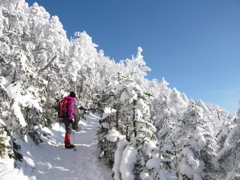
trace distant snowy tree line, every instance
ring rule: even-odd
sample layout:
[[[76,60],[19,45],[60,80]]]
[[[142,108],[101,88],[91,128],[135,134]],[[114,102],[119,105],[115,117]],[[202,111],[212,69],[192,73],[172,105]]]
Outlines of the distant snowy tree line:
[[[56,122],[56,117],[53,105],[56,97],[61,97],[72,90],[76,91],[79,100],[87,106],[94,107],[101,116],[100,127],[97,133],[99,147],[102,153],[98,157],[112,168],[113,178],[117,180],[143,179],[166,179],[195,180],[240,179],[240,145],[239,141],[240,133],[240,108],[235,115],[231,115],[219,106],[189,99],[175,88],[170,89],[164,77],[160,83],[156,80],[149,80],[145,78],[150,68],[147,67],[142,55],[142,50],[139,46],[136,57],[130,59],[122,60],[118,63],[105,56],[103,50],[98,51],[90,36],[85,32],[75,32],[75,38],[69,40],[63,27],[57,16],[52,16],[42,7],[36,3],[30,6],[23,0],[0,0],[0,127],[0,154],[1,158],[8,156],[15,158],[17,163],[21,158],[21,147],[18,143],[19,138],[24,139],[28,136],[37,144],[42,143],[47,135],[41,129]]]

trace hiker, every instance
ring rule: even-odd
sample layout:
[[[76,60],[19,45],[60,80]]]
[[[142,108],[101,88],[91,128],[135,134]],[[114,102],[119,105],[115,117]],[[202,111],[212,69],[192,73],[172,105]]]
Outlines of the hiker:
[[[66,149],[70,149],[75,147],[74,145],[70,143],[70,139],[72,130],[71,125],[73,123],[74,117],[74,109],[75,111],[74,105],[76,100],[76,96],[75,92],[72,91],[69,96],[64,97],[64,99],[66,98],[68,99],[67,108],[67,116],[63,119],[63,123],[64,121],[66,131],[65,138],[64,142],[65,146]]]

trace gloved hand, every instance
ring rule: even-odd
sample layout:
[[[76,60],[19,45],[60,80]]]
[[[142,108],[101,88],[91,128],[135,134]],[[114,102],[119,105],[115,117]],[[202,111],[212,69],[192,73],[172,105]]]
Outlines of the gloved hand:
[[[73,120],[73,118],[69,118],[70,123],[71,123],[75,122]]]

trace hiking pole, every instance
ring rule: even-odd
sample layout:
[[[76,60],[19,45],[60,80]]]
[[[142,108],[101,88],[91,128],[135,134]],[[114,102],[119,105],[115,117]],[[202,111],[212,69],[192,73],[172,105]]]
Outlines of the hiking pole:
[[[76,147],[75,140],[74,131],[72,131],[73,133],[73,139],[75,147],[74,149],[76,152]]]

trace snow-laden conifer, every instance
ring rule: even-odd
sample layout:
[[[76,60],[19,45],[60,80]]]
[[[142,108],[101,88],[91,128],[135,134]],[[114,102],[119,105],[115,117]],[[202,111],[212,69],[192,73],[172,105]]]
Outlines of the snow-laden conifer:
[[[185,112],[183,118],[179,120],[176,130],[176,134],[178,138],[175,142],[176,146],[175,150],[178,155],[176,158],[177,172],[179,179],[193,179],[193,180],[214,178],[212,177],[217,168],[216,157],[216,152],[214,149],[216,146],[216,142],[212,133],[210,124],[206,118],[204,117],[202,108],[198,106],[195,101],[191,100],[190,99],[188,107]]]
[[[236,179],[238,179],[240,176],[239,160],[240,154],[239,152],[240,148],[239,137],[240,139],[240,129],[239,131],[240,125],[240,107],[233,122],[228,124],[230,125],[224,130],[228,130],[228,134],[226,131],[221,133],[220,136],[222,136],[222,140],[224,140],[224,143],[221,148],[218,154],[217,158],[220,165],[220,170],[219,177],[225,180]]]

